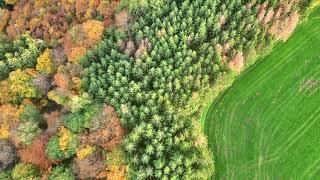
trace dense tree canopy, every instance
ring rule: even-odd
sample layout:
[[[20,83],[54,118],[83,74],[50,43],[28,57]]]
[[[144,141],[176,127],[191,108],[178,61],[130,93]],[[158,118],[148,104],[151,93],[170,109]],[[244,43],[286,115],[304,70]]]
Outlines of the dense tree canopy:
[[[39,178],[60,179],[95,178],[166,179],[207,179],[214,174],[213,158],[196,117],[178,113],[203,87],[213,87],[218,76],[228,73],[230,69],[239,73],[247,64],[248,57],[269,45],[276,39],[286,40],[299,21],[301,12],[312,1],[266,0],[124,0],[75,0],[52,0],[38,1],[0,0],[0,83],[0,139],[12,142],[19,152],[20,162],[14,166],[15,159],[0,172],[0,177],[18,179]],[[38,154],[37,158],[31,158],[33,153]],[[108,157],[105,163],[104,154]]]

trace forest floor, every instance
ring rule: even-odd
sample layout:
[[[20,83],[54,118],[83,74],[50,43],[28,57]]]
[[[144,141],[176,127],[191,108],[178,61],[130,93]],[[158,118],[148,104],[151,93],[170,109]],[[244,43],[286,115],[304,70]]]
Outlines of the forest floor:
[[[211,104],[204,119],[204,131],[208,137],[209,145],[214,155],[217,179],[311,179],[320,176],[320,161],[319,157],[320,135],[320,70],[320,7],[305,21],[299,25],[292,37],[284,43],[280,43],[275,46],[271,54],[265,57],[249,68],[236,80],[232,86],[228,89]]]

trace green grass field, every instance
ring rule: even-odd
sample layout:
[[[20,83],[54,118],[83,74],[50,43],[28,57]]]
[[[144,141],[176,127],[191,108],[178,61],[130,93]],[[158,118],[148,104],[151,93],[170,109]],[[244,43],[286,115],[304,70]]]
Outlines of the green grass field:
[[[294,34],[287,42],[276,45],[272,53],[251,67],[239,77],[234,84],[211,105],[205,119],[205,132],[208,137],[209,145],[215,156],[216,179],[320,179],[320,12],[318,7],[309,20],[300,25]]]

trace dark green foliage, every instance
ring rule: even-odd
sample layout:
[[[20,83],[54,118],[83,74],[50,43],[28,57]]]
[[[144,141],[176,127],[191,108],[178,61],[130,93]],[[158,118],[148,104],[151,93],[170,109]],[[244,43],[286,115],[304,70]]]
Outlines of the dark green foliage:
[[[49,180],[74,180],[76,179],[71,169],[71,168],[61,165],[59,166],[57,166],[53,168],[51,173],[49,177]]]
[[[28,104],[23,107],[23,111],[20,115],[19,118],[21,123],[19,125],[17,131],[17,136],[21,142],[27,145],[30,145],[35,137],[41,132],[41,129],[39,127],[40,121],[41,123],[42,118],[41,114],[37,107],[31,104]]]
[[[31,67],[35,67],[37,58],[43,50],[44,49],[44,45],[42,41],[33,39],[27,34],[23,34],[19,39],[15,40],[10,50],[7,49],[9,48],[0,46],[0,53],[3,53],[2,52],[1,48],[5,48],[4,49],[5,54],[0,56],[4,57],[0,59],[0,80],[6,79],[7,78],[9,73],[14,70],[17,69],[23,69]]]
[[[76,150],[78,146],[78,143],[76,135],[68,131],[67,132],[66,134],[60,132],[62,131],[60,130],[59,134],[52,137],[50,139],[47,145],[46,152],[49,158],[53,160],[61,160],[69,158],[76,154]],[[63,147],[62,148],[62,143],[65,146]],[[62,141],[61,139],[62,137]]]
[[[0,61],[4,60],[5,56],[5,53],[12,52],[13,49],[12,46],[13,45],[9,40],[4,34],[0,32]]]
[[[238,52],[248,52],[253,49],[261,48],[269,43],[271,39],[257,20],[258,9],[244,7],[249,1],[239,1],[188,0],[184,1],[174,0],[157,1],[151,0],[125,1],[126,6],[128,6],[131,14],[138,18],[131,25],[131,29],[125,34],[112,29],[107,31],[104,39],[95,50],[90,51],[80,62],[85,69],[85,75],[82,82],[85,90],[98,101],[103,101],[114,106],[121,118],[122,123],[131,131],[125,142],[125,147],[128,154],[132,179],[208,179],[214,171],[212,165],[210,154],[205,144],[194,145],[200,134],[196,129],[198,125],[194,125],[189,117],[178,117],[175,112],[177,106],[183,107],[191,97],[193,93],[210,84],[214,83],[217,76],[225,71],[227,62]],[[280,1],[269,1],[270,5],[274,6]],[[128,44],[134,44],[134,50],[128,48]],[[217,45],[221,47],[230,50],[218,50]],[[222,59],[222,55],[229,57]],[[139,52],[142,48],[145,52]]]
[[[60,149],[59,142],[59,138],[58,136],[54,136],[52,137],[51,137],[47,145],[47,147],[46,151],[49,158],[53,160],[57,160],[64,159],[65,155],[64,157],[64,151],[63,153]]]
[[[23,111],[20,115],[20,118],[19,119],[23,122],[31,121],[36,122],[40,122],[42,119],[41,113],[40,113],[39,109],[35,106],[31,104],[28,104],[24,106]]]
[[[12,178],[11,177],[11,173],[8,171],[0,171],[0,179],[3,180],[11,180]]]
[[[93,105],[87,105],[81,110],[77,112],[68,114],[64,118],[64,124],[67,128],[73,132],[78,133],[82,131],[86,128],[90,128],[91,126],[91,122],[92,118],[96,116],[99,112],[100,108],[97,107],[99,106]]]
[[[0,80],[2,79],[1,77],[6,77],[8,75],[9,71],[9,69],[5,61],[5,53],[12,52],[13,48],[12,49],[12,44],[7,38],[4,34],[0,33]]]
[[[13,180],[18,180],[35,179],[40,179],[39,175],[39,171],[35,166],[31,164],[24,163],[20,162],[22,163],[19,163],[14,167],[12,171],[12,175],[11,175]]]

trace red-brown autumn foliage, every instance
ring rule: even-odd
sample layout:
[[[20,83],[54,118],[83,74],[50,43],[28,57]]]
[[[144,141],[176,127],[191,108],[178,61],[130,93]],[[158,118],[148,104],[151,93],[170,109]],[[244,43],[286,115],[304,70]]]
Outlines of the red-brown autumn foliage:
[[[298,24],[300,16],[298,12],[296,11],[292,13],[287,17],[285,18],[280,20],[276,20],[270,28],[269,31],[269,33],[273,34],[277,39],[286,40],[289,38]]]
[[[66,34],[65,38],[64,39],[64,49],[69,61],[73,62],[77,62],[81,56],[82,57],[85,54],[87,49],[91,48],[101,40],[103,33],[104,27],[102,22],[95,20],[89,20],[81,24],[73,26]]]
[[[0,24],[0,31],[2,31],[5,27],[7,24],[8,20],[10,16],[10,11],[6,9],[1,9],[0,7],[0,15],[1,19]]]
[[[31,145],[26,147],[19,150],[18,151],[19,154],[22,161],[27,163],[31,163],[39,167],[42,171],[46,171],[51,167],[51,163],[47,156],[45,151],[46,149],[46,145],[50,137],[48,134],[43,134],[41,135],[35,139]]]
[[[71,78],[70,77],[67,73],[56,73],[54,76],[54,84],[59,87],[64,89],[68,89],[69,87]]]
[[[94,121],[97,122],[101,122],[98,126],[98,123],[96,129],[95,129],[91,131],[85,136],[83,140],[96,145],[100,146],[109,151],[112,151],[114,147],[122,143],[125,134],[125,130],[124,129],[121,125],[120,119],[119,118],[113,107],[109,105],[104,105],[102,114]]]
[[[33,37],[44,39],[47,42],[54,42],[55,41],[62,42],[64,36],[67,31],[76,24],[80,24],[93,19],[99,16],[104,18],[104,24],[105,26],[109,25],[112,21],[111,19],[115,9],[119,2],[119,0],[106,1],[102,0],[79,0],[75,1],[65,0],[41,0],[37,1],[29,0],[22,0],[15,5],[7,28],[7,32],[10,37],[15,38],[26,31],[30,31]]]
[[[99,151],[95,152],[87,157],[83,158],[85,159],[81,159],[77,158],[75,161],[76,167],[76,173],[80,179],[93,179],[97,177],[105,168],[105,160],[103,155],[101,151],[97,150]]]
[[[244,59],[243,54],[242,52],[238,52],[231,60],[228,65],[229,65],[229,68],[234,71],[239,73],[244,67]]]
[[[288,39],[288,38],[292,33],[297,25],[299,21],[299,14],[296,10],[296,5],[302,0],[294,0],[292,1],[281,1],[280,5],[279,5],[274,9],[270,7],[268,7],[266,3],[260,4],[262,5],[257,5],[259,8],[258,17],[258,21],[263,25],[267,27],[268,27],[268,32],[273,35],[278,39],[284,40],[284,41]]]
[[[115,14],[115,26],[119,29],[123,31],[127,30],[128,26],[129,19],[129,15],[127,11],[128,10],[124,10],[120,11],[121,12]]]

